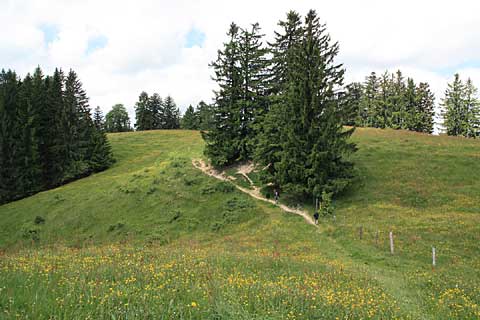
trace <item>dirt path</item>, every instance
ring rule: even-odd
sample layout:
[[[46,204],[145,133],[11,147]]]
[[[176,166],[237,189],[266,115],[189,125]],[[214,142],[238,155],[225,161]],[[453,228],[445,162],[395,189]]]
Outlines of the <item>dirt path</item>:
[[[258,188],[258,187],[253,186],[253,183],[247,174],[253,170],[253,166],[254,165],[250,164],[239,166],[238,172],[244,176],[247,179],[254,189],[252,190],[245,188],[241,187],[234,183],[235,187],[241,191],[248,194],[256,199],[276,205],[274,201],[266,198],[262,196]],[[207,164],[203,160],[197,159],[192,159],[192,165],[203,172],[208,175],[224,181],[232,181],[235,179],[229,176],[224,173],[214,169]],[[306,212],[302,210],[292,208],[282,204],[278,204],[277,206],[283,210],[287,212],[299,215],[303,217],[307,223],[316,227],[314,221],[310,215]]]

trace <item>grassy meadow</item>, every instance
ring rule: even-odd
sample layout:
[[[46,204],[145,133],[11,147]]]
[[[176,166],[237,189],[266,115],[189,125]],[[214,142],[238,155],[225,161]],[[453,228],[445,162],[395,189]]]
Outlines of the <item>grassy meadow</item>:
[[[0,319],[394,319],[480,319],[480,179],[480,141],[391,130],[358,129],[353,137],[360,149],[353,157],[358,170],[356,183],[335,201],[335,218],[322,218],[318,229],[306,224],[301,217],[286,213],[270,204],[255,200],[235,189],[231,184],[206,176],[191,165],[191,158],[202,158],[203,142],[197,131],[155,131],[113,134],[109,136],[117,162],[111,169],[19,201],[0,206]],[[395,254],[390,254],[388,234],[391,230],[394,235]],[[433,268],[431,262],[432,245],[437,249],[437,266]],[[303,207],[312,212],[312,203],[302,203]]]

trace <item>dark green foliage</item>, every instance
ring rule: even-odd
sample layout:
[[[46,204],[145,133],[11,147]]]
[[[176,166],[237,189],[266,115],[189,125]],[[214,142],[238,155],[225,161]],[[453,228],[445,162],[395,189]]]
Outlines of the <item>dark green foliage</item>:
[[[434,124],[434,110],[435,98],[427,83],[421,83],[417,86],[412,78],[408,78],[406,82],[400,70],[393,74],[386,72],[379,78],[374,71],[369,75],[363,84],[357,83],[353,83],[347,86],[345,97],[345,103],[349,115],[345,117],[344,124],[366,127],[389,128],[402,129],[428,133],[432,133]]]
[[[106,122],[105,124],[106,132],[125,132],[132,131],[130,124],[130,120],[126,108],[121,104],[116,104],[111,108],[113,109],[106,114]]]
[[[443,115],[444,117],[444,122],[443,124],[447,134],[455,136],[476,137],[480,137],[480,102],[477,96],[477,90],[470,79],[464,84],[460,78],[459,74],[456,74],[453,83],[449,84],[445,93],[445,97],[442,102],[444,109]]]
[[[94,111],[93,120],[95,127],[100,131],[104,131],[105,129],[105,119],[101,110],[99,106],[97,106]]]
[[[40,68],[36,68],[33,77],[28,74],[21,82],[13,71],[2,72],[0,78],[0,203],[18,199],[49,188],[55,187],[71,180],[109,167],[113,161],[112,154],[104,133],[96,125],[91,117],[87,97],[75,73],[71,70],[66,78],[61,70],[56,69],[53,76],[44,77]]]
[[[332,43],[324,25],[320,23],[315,11],[309,11],[303,26],[298,25],[298,15],[289,12],[286,22],[279,23],[284,29],[284,34],[277,33],[277,43],[273,45],[278,56],[275,65],[283,74],[278,80],[282,85],[274,84],[273,103],[262,125],[263,131],[260,137],[255,159],[263,168],[262,173],[264,181],[281,187],[286,192],[302,196],[314,195],[318,197],[325,191],[336,193],[344,189],[352,177],[352,164],[345,160],[345,156],[354,151],[356,147],[347,141],[354,130],[344,130],[343,125],[344,118],[350,117],[344,93],[337,89],[342,87],[344,70],[341,65],[334,64],[334,59],[338,52],[338,43]],[[288,46],[281,42],[293,39]],[[284,48],[283,54],[278,48]]]
[[[140,95],[135,107],[136,115],[136,122],[135,126],[137,131],[163,129],[178,129],[180,126],[180,115],[179,110],[173,100],[169,95],[164,101],[159,94],[155,93],[149,97],[146,92],[142,92]]]
[[[180,128],[180,112],[171,96],[167,96],[163,103],[163,113],[161,114],[160,121],[157,128],[164,129],[176,129]]]
[[[194,108],[190,105],[187,109],[181,120],[181,127],[182,129],[193,130],[198,130],[199,128],[198,114],[195,112]]]
[[[214,117],[213,125],[208,132],[203,132],[203,137],[206,142],[205,154],[211,159],[213,165],[220,166],[228,164],[238,160],[244,160],[252,158],[256,142],[257,132],[261,129],[260,123],[267,109],[268,104],[266,82],[268,62],[266,56],[268,51],[262,44],[262,35],[258,24],[253,24],[250,30],[239,28],[236,24],[232,23],[227,34],[229,41],[224,44],[223,50],[219,50],[217,60],[211,64],[215,73],[214,79],[221,88],[215,92],[215,102],[213,107]]]

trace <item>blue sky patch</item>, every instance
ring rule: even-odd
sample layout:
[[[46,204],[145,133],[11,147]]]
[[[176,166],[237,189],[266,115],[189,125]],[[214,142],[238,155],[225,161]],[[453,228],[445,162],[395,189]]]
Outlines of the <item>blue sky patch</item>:
[[[106,47],[107,43],[108,43],[108,39],[106,36],[100,35],[98,36],[96,36],[89,39],[88,44],[86,51],[87,56],[88,55],[95,51],[103,48]]]
[[[44,36],[44,41],[46,45],[47,45],[58,39],[58,37],[59,31],[57,26],[48,24],[45,24],[40,26],[40,30],[43,32]]]
[[[195,46],[202,47],[203,47],[205,40],[206,36],[205,33],[195,27],[190,30],[186,36],[186,42],[185,46],[188,48],[191,48]]]
[[[480,68],[480,60],[469,60],[456,65],[438,69],[439,73],[445,76],[452,76],[459,71],[463,69],[476,69]],[[462,76],[462,74],[459,75]]]

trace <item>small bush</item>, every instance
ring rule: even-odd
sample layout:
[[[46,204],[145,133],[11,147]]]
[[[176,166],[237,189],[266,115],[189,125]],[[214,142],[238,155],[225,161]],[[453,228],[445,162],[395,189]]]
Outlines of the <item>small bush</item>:
[[[34,220],[34,222],[36,225],[43,224],[45,223],[45,219],[44,218],[40,216],[36,216]]]
[[[40,240],[40,231],[37,229],[25,229],[24,231],[23,229],[22,237],[27,240],[32,240],[36,242],[39,242]]]
[[[222,182],[217,183],[215,187],[215,191],[225,193],[229,193],[233,192],[235,188],[231,183],[222,181]]]
[[[155,187],[151,186],[147,191],[147,195],[150,195],[156,192],[157,191],[157,187]]]
[[[120,222],[114,225],[110,225],[107,231],[107,232],[111,232],[115,230],[119,230],[123,228],[125,225],[126,224]]]

